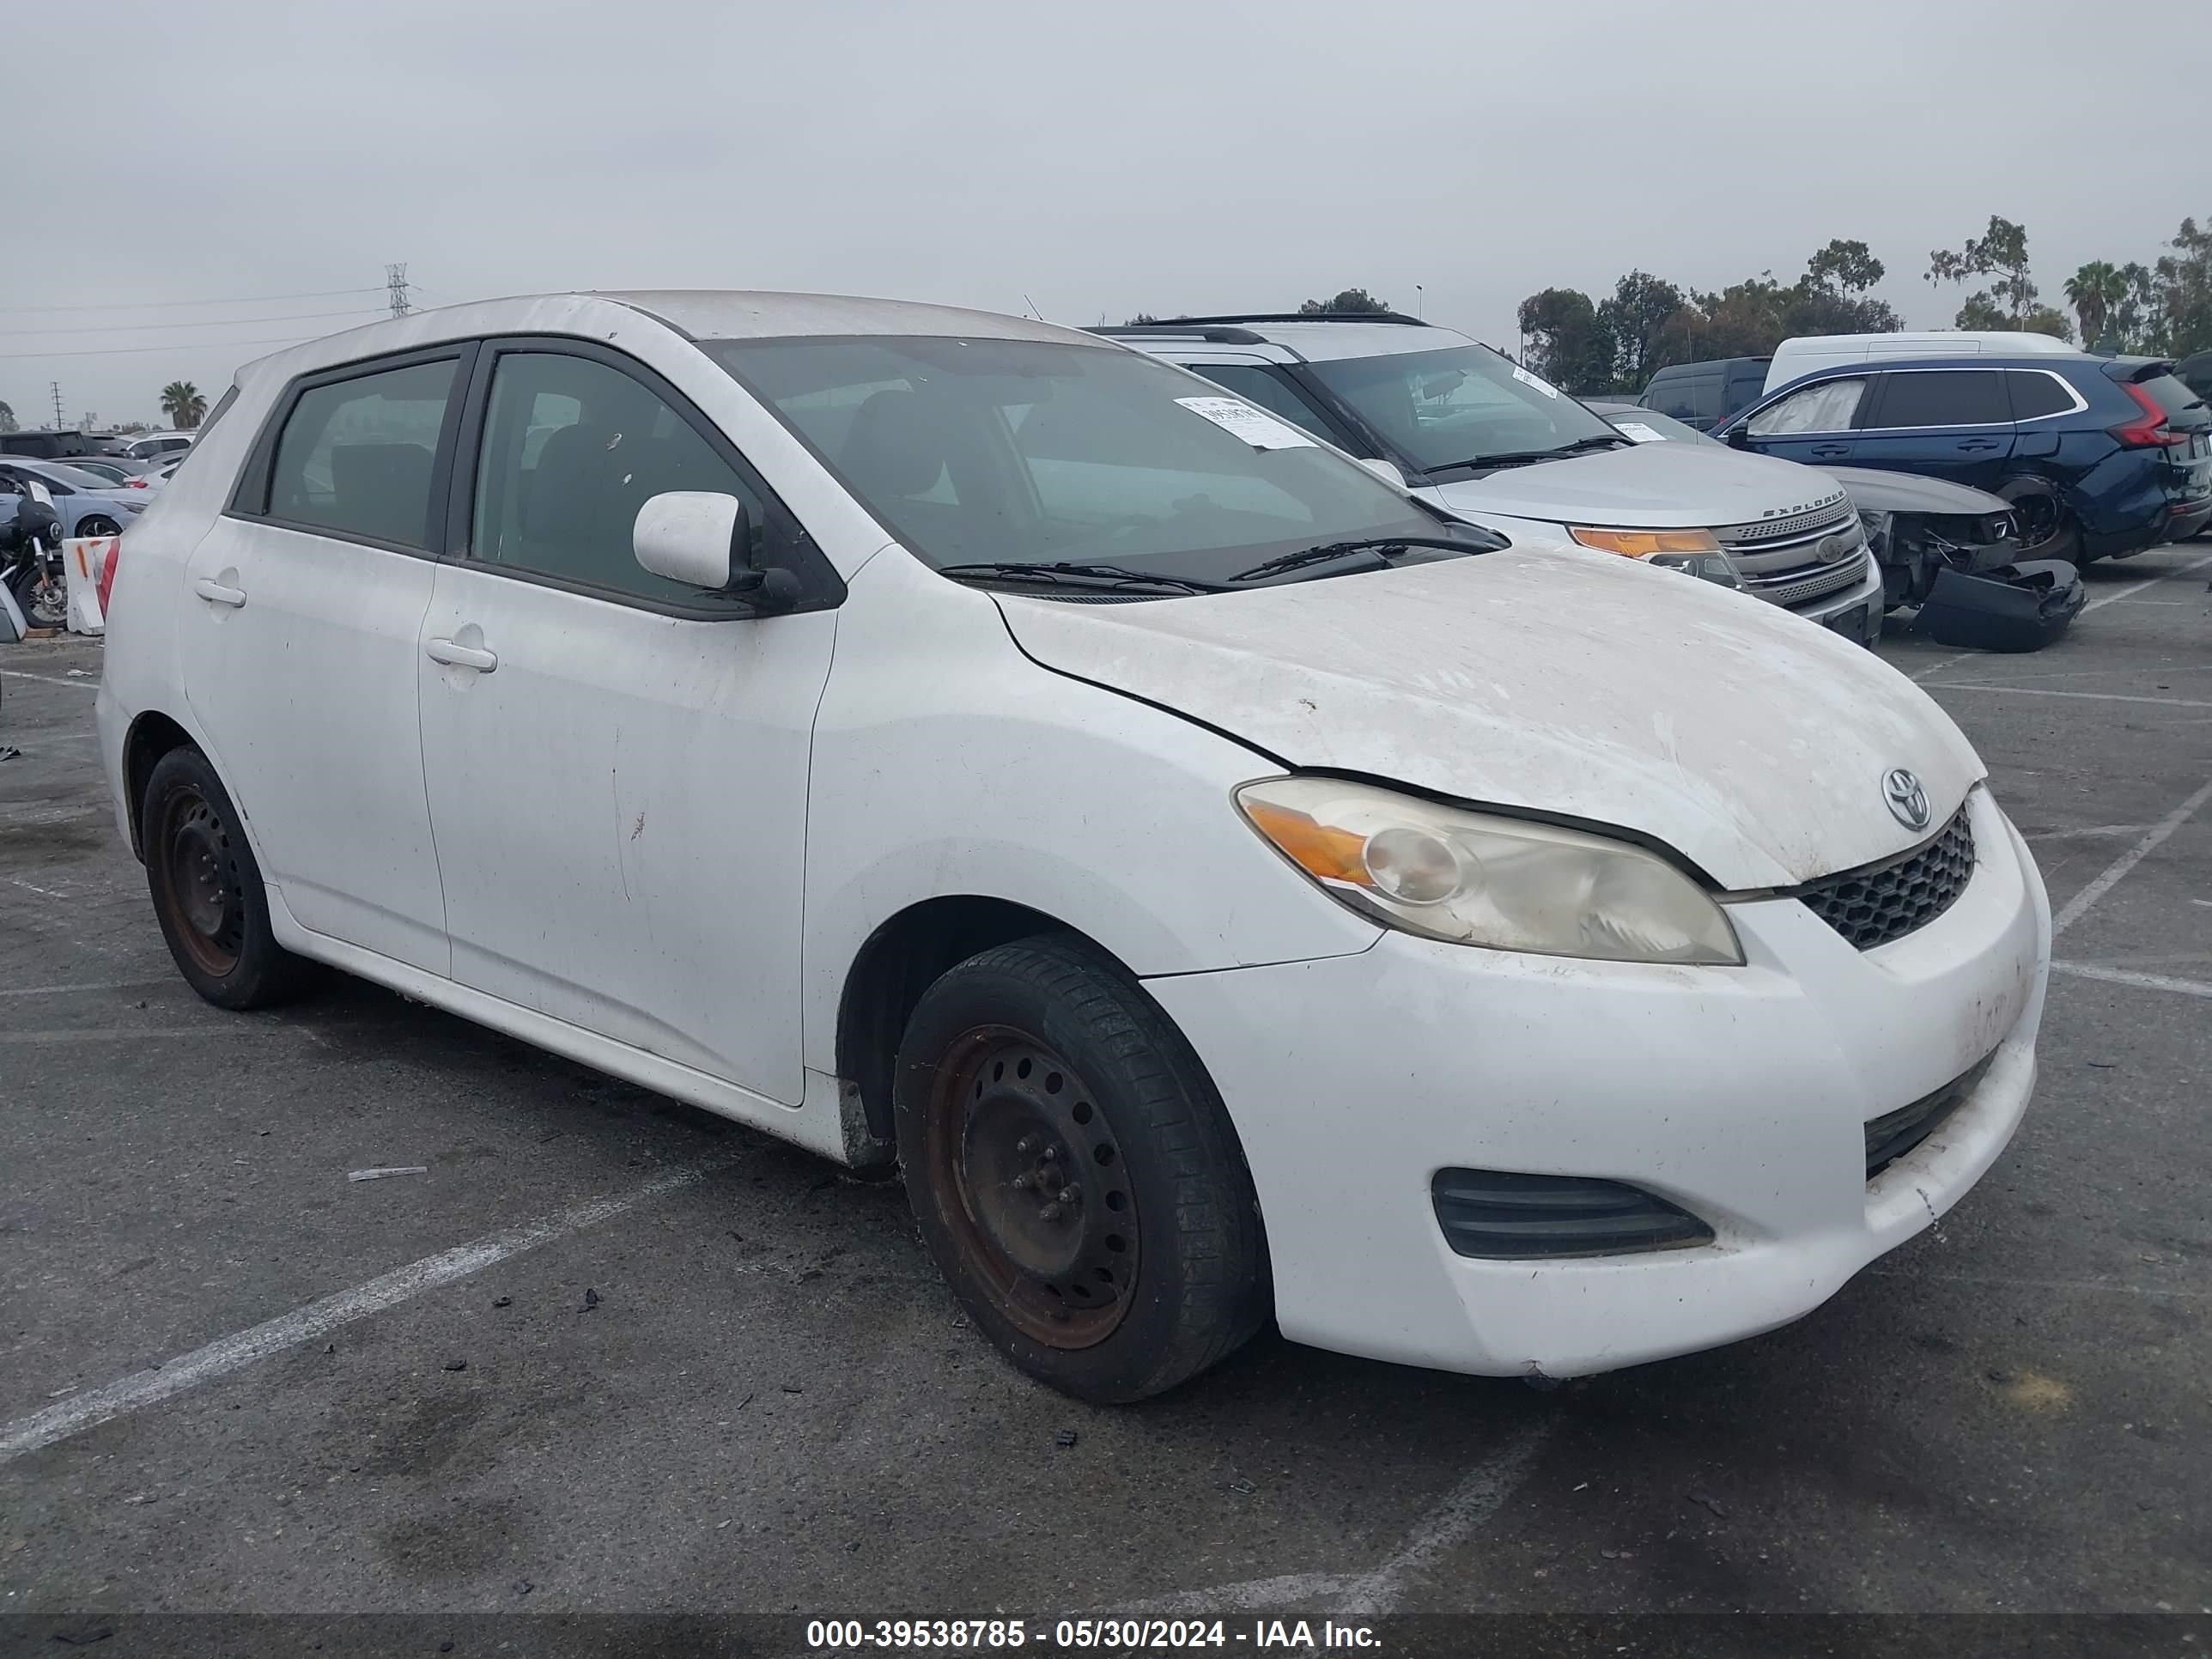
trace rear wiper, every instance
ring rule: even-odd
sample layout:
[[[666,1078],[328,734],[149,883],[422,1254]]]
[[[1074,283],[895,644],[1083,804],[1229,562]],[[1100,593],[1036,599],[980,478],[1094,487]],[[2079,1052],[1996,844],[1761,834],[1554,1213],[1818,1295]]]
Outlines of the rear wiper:
[[[1431,473],[1468,468],[1499,467],[1546,462],[1600,447],[1609,449],[1631,445],[1632,440],[1616,434],[1612,436],[1595,435],[1579,439],[1548,450],[1500,453],[1425,469]]]
[[[1279,556],[1238,573],[1229,580],[1241,583],[1309,566],[1364,554],[1373,554],[1386,568],[1390,559],[1417,546],[1440,548],[1463,554],[1492,550],[1472,540],[1415,535],[1352,539],[1319,544]]]
[[[1077,585],[1127,587],[1135,585],[1191,593],[1229,591],[1221,584],[1165,574],[1141,571],[1113,564],[1034,562],[977,562],[938,567],[939,574],[951,577],[971,576]]]

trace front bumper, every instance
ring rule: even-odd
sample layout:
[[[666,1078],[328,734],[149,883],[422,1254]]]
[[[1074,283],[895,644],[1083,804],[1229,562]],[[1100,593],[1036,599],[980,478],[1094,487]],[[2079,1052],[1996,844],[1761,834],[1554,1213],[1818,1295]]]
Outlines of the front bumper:
[[[1983,790],[1971,807],[1981,858],[1953,908],[1914,934],[1861,954],[1792,898],[1732,906],[1748,963],[1729,970],[1581,962],[1467,949],[1389,933],[1359,956],[1149,981],[1209,1067],[1240,1133],[1266,1218],[1280,1328],[1296,1340],[1371,1357],[1470,1373],[1577,1376],[1691,1352],[1774,1328],[1814,1309],[1863,1266],[1933,1223],[1988,1170],[2018,1127],[2031,1091],[2050,940],[2049,904],[2027,848]],[[1642,1187],[1692,1212],[1715,1229],[1713,1243],[1636,1255],[1522,1261],[1468,1260],[1450,1251],[1431,1206],[1431,1176],[1451,1167],[1601,1177]],[[1869,1182],[1865,1176],[1865,1124],[1942,1086],[1994,1054],[1984,1078],[1934,1134]]]

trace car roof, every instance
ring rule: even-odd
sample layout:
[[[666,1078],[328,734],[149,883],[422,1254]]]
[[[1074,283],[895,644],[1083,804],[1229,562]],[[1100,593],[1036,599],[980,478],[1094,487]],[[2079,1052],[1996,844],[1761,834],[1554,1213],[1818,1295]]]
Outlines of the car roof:
[[[1167,319],[1152,324],[1090,330],[1151,351],[1195,337],[1209,343],[1270,344],[1291,349],[1307,361],[1331,361],[1438,349],[1476,343],[1456,331],[1394,313],[1313,317],[1283,313],[1249,313]]]
[[[1911,357],[1859,359],[1828,364],[1810,370],[1788,384],[1796,385],[1807,380],[1900,370],[1932,369],[1962,372],[2008,368],[2054,370],[2069,366],[2101,365],[2112,360],[2084,352],[2021,355],[1937,355]]]

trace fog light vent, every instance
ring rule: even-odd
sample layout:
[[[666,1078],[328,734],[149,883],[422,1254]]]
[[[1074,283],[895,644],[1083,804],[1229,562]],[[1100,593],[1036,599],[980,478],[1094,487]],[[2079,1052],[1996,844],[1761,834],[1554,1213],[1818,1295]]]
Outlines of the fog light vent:
[[[1658,1196],[1626,1184],[1601,1179],[1445,1168],[1432,1177],[1432,1199],[1439,1224],[1452,1250],[1465,1257],[1495,1260],[1534,1259],[1617,1254],[1711,1243],[1715,1234],[1703,1221]]]

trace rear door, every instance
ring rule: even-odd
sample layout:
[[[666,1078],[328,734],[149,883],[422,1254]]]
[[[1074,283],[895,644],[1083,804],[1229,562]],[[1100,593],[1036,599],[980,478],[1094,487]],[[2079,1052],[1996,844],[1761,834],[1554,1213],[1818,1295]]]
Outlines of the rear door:
[[[791,517],[730,443],[672,384],[622,354],[576,341],[492,342],[477,367],[453,515],[455,556],[440,568],[412,668],[421,691],[423,756],[458,981],[791,1105],[800,1099],[799,951],[808,755],[813,715],[829,668],[836,616],[829,609],[755,619],[742,599],[687,587],[646,572],[635,560],[631,526],[644,500],[666,489],[734,494],[754,524],[790,537]]]
[[[1856,439],[1855,463],[1930,476],[1981,489],[1993,489],[2004,477],[2015,441],[2011,404],[2002,369],[1892,369],[1879,374]]]
[[[441,975],[449,969],[443,908],[424,787],[416,693],[417,639],[434,586],[454,430],[472,346],[454,346],[362,363],[305,378],[287,390],[246,464],[228,507],[187,559],[178,640],[185,693],[225,784],[253,832],[264,873],[302,927]]]

